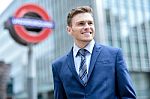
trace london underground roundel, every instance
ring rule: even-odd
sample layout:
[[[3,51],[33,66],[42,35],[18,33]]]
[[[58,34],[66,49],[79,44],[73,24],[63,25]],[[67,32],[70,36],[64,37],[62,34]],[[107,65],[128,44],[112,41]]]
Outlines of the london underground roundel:
[[[51,18],[46,12],[46,11],[42,10],[44,9],[39,6],[34,4],[26,4],[22,6],[16,11],[16,12],[11,19],[11,22],[13,26],[13,30],[16,32],[11,34],[16,35],[15,38],[16,39],[20,40],[20,42],[27,43],[34,43],[32,44],[38,43],[47,38],[50,33],[51,35],[52,30],[54,27],[54,23],[51,19]]]

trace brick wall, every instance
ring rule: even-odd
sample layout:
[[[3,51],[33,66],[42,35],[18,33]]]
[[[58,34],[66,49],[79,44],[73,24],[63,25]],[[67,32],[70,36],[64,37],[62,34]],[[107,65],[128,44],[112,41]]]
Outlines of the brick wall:
[[[0,99],[6,99],[6,88],[7,82],[9,77],[10,65],[6,64],[2,61],[0,61]]]

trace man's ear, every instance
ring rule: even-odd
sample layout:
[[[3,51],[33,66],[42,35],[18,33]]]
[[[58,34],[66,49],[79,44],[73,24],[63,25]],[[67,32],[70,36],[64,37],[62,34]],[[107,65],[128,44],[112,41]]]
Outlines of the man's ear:
[[[70,26],[65,27],[67,28],[67,31],[70,36],[71,34],[71,32],[72,30]]]

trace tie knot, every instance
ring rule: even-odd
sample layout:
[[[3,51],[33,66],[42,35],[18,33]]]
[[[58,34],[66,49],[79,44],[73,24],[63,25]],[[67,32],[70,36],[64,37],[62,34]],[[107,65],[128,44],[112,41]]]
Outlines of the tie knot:
[[[81,54],[84,58],[86,56],[87,52],[87,50],[85,49],[81,49],[78,51],[80,56]]]

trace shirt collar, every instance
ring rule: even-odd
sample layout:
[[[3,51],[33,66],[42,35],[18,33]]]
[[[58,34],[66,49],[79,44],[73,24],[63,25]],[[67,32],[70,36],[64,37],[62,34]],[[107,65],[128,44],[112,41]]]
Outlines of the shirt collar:
[[[83,49],[86,49],[91,55],[92,53],[95,42],[94,39]],[[80,48],[74,43],[73,52],[74,57],[76,57],[79,49],[82,49]]]

